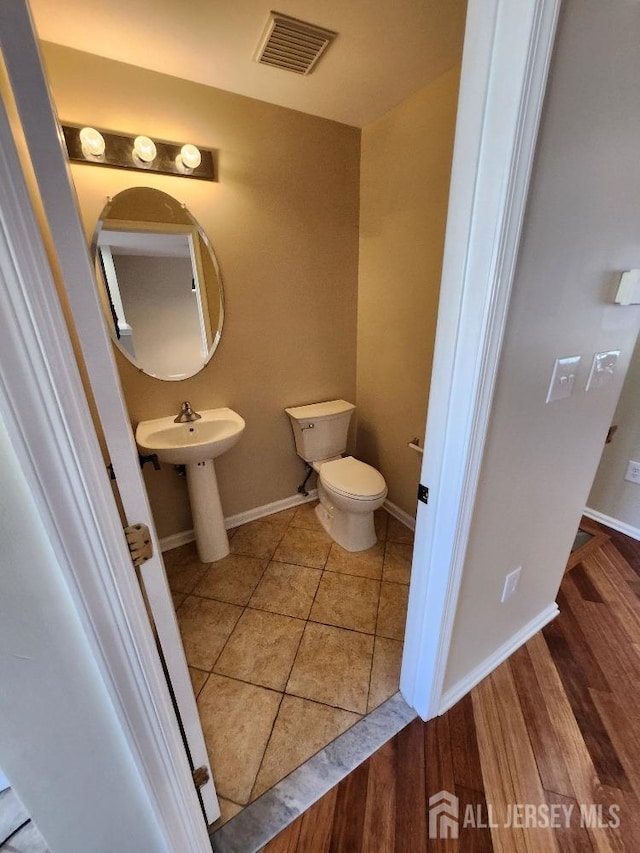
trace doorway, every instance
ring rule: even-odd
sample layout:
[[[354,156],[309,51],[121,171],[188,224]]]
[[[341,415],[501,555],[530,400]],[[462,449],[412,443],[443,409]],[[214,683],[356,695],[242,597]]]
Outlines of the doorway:
[[[424,595],[424,588],[421,593],[420,587],[419,587],[414,597],[416,604],[414,607],[414,615],[418,617],[421,622],[424,617],[424,613],[429,610],[429,606],[423,610],[423,608],[419,606],[419,602],[420,598],[427,598]],[[426,560],[423,564],[420,573],[424,578],[428,572],[428,567],[430,563],[430,560]],[[460,536],[460,532],[456,529],[452,529],[450,525],[447,533],[454,538]],[[405,682],[409,690],[411,691],[411,680],[409,670],[407,670],[407,674],[405,677]],[[436,490],[436,502],[433,507],[437,507],[437,503],[440,499],[440,496]],[[424,713],[427,713],[428,703],[426,707],[422,701],[422,705],[425,709]],[[504,151],[500,152],[500,157],[503,158],[504,156]],[[450,412],[450,406],[447,406],[446,409]],[[430,616],[432,616],[434,612],[430,611]],[[459,479],[456,485],[460,485]],[[432,622],[432,624],[441,624],[438,622],[436,623]],[[416,701],[419,698],[416,693]],[[420,586],[425,586],[422,582]],[[525,166],[528,166],[528,163],[525,163]],[[535,108],[533,112],[535,115]],[[521,151],[519,148],[519,154]],[[525,167],[525,173],[527,170]],[[470,213],[472,211],[466,211]],[[482,27],[479,28],[482,30]],[[424,699],[424,696],[421,697]],[[526,156],[525,159],[526,162]]]

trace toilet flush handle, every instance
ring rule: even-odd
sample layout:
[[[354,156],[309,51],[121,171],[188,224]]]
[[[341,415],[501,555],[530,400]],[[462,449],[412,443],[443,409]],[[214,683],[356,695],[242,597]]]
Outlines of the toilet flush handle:
[[[314,423],[312,422],[308,423],[308,424],[301,426],[301,430],[303,431],[309,429],[313,429],[314,427]]]

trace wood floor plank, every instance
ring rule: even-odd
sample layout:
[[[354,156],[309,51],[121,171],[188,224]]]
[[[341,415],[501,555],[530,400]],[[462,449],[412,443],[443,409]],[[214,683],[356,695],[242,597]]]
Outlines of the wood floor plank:
[[[490,853],[494,850],[489,823],[489,812],[485,796],[483,792],[456,785],[455,792],[460,804],[459,850],[465,853]],[[465,820],[467,806],[472,808],[475,819],[472,823]],[[442,849],[448,853],[452,850],[449,841],[449,845]],[[429,848],[430,853],[433,849],[431,844]]]
[[[607,672],[607,680],[614,694],[623,698],[625,694],[631,705],[638,706],[637,696],[634,688],[629,686],[640,683],[640,658],[635,652],[630,636],[623,628],[608,606],[601,607],[582,600],[572,584],[563,582],[562,591],[580,622],[583,634],[592,651],[598,656],[602,670]]]
[[[604,694],[597,691],[592,691],[593,700],[608,731],[617,754],[624,767],[636,797],[640,799],[640,729],[633,717],[627,714],[623,705],[611,694]]]
[[[336,786],[318,802],[307,811],[302,817],[297,845],[297,853],[305,853],[305,851],[314,851],[314,853],[329,853],[331,842],[336,801],[338,788]]]
[[[556,666],[561,676],[564,689],[601,783],[613,787],[629,790],[630,784],[589,691],[589,680],[584,677],[584,670],[577,661],[558,650],[559,646],[555,639],[559,635],[566,638],[562,626],[568,624],[569,612],[563,613],[561,609],[561,616],[557,619],[553,632],[544,630],[544,636]],[[605,680],[606,689],[601,692],[611,692]],[[559,595],[559,602],[565,600]],[[582,639],[584,646],[587,640]]]
[[[509,764],[515,796],[511,804],[527,804],[538,806],[545,802],[544,792],[513,675],[508,664],[502,664],[489,677],[494,683],[498,704],[498,712],[501,722],[501,731],[508,754]],[[526,849],[532,853],[549,853],[557,849],[554,834],[548,827],[541,826],[531,831],[523,830]],[[489,800],[491,792],[487,791],[487,796]]]
[[[621,582],[634,580],[620,568],[620,564],[615,558],[615,549],[603,549],[591,556],[593,557],[584,564],[592,581],[613,612],[624,618],[624,624],[628,626],[633,634],[637,634],[640,623],[640,604],[635,596],[629,596],[621,595]],[[628,569],[629,563],[624,563]]]
[[[537,679],[528,649],[524,646],[515,652],[509,660],[514,679],[518,687],[518,693],[543,788],[557,792],[571,799],[575,794],[566,763],[551,715],[552,711]]]
[[[454,765],[451,745],[450,720],[449,713],[428,721],[425,731],[426,800],[428,809],[433,797],[438,795],[443,791],[448,792],[451,796],[455,796],[455,784]],[[450,848],[450,840],[446,838],[430,838],[428,845],[429,853],[446,853]]]
[[[597,603],[603,603],[603,599],[596,587],[591,580],[587,573],[584,563],[580,561],[571,572],[571,579],[579,591],[583,599]]]
[[[368,782],[369,762],[364,762],[344,779],[338,786],[334,814],[333,831],[330,846],[330,853],[343,853],[348,850],[358,853],[362,850],[364,822]]]
[[[298,842],[304,815],[297,819],[263,848],[262,853],[296,853],[298,850]]]
[[[615,571],[617,575],[628,581],[638,580],[638,573],[622,555],[612,540],[600,553],[592,555],[595,557],[605,558],[609,564]]]
[[[480,755],[487,801],[491,804],[497,826],[491,828],[491,835],[494,848],[498,853],[527,853],[527,846],[522,831],[510,831],[506,829],[511,804],[518,802],[510,768],[510,756],[502,732],[502,723],[498,707],[499,700],[495,688],[495,681],[490,675],[476,687],[472,695]]]
[[[625,535],[609,529],[612,544],[620,555],[628,564],[632,571],[640,576],[640,546],[636,541]]]
[[[566,797],[555,791],[545,791],[547,805],[554,809],[560,809],[559,814],[550,818],[556,828],[556,837],[560,850],[564,853],[592,853],[594,849],[587,829],[582,825],[580,810],[575,798]]]
[[[397,740],[392,739],[379,750],[370,760],[363,834],[363,850],[367,853],[394,853],[395,847]]]
[[[526,643],[538,681],[547,698],[548,705],[553,708],[555,730],[567,763],[567,767],[578,803],[593,803],[599,784],[595,769],[561,680],[543,636],[540,632]],[[601,834],[594,835],[590,834],[594,850],[609,853],[613,849],[608,838]]]
[[[484,786],[473,711],[473,703],[470,695],[467,695],[446,713],[449,721],[449,739],[453,765],[455,785],[472,791],[483,792]]]
[[[543,635],[555,658],[559,656],[571,664],[572,671],[579,672],[581,681],[588,686],[598,690],[612,692],[607,678],[600,665],[598,657],[588,644],[581,626],[573,610],[571,602],[565,591],[569,589],[576,589],[576,595],[580,595],[573,573],[563,583],[557,597],[560,615],[543,629]]]
[[[601,839],[609,845],[610,849],[619,853],[627,853],[640,850],[640,804],[633,793],[618,790],[605,786],[601,786],[598,791],[594,800],[590,807],[583,808],[586,824],[595,849],[595,839]],[[617,815],[619,826],[612,825],[608,826],[609,821],[613,819]],[[616,808],[616,815],[608,810]]]
[[[455,787],[455,776],[450,731],[450,714],[446,714],[428,721],[424,733],[426,780],[426,799],[443,790],[453,792]]]
[[[427,816],[424,732],[426,727],[418,718],[397,736],[396,765],[397,769],[396,788],[396,812],[395,833],[397,853],[427,853]]]

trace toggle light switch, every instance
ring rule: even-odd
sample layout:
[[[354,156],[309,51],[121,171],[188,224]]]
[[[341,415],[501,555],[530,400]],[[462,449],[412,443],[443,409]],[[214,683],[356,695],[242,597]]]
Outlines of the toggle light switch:
[[[597,353],[594,355],[590,373],[586,386],[586,391],[591,391],[609,384],[612,380],[616,369],[620,350]]]
[[[581,360],[581,356],[573,356],[561,358],[556,360],[546,400],[547,403],[571,396],[574,388],[578,367]]]

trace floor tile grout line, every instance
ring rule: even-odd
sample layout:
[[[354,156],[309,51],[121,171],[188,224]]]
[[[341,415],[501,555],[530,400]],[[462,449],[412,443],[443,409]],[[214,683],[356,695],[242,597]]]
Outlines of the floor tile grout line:
[[[306,758],[298,765],[291,770],[284,776],[267,789],[249,801],[248,805],[257,800],[261,796],[271,790],[276,785],[285,780],[292,774],[306,763],[333,744],[339,737],[347,732],[367,716],[367,711],[363,714],[345,709],[339,706],[334,706],[312,700],[292,694],[286,694],[296,698],[332,709],[355,715],[358,718],[352,722],[345,730],[341,732]],[[297,853],[297,847],[295,852]],[[259,774],[258,772],[256,779]],[[264,761],[264,754],[263,759]],[[255,781],[254,786],[255,788]]]
[[[364,714],[368,713],[369,704],[371,693],[371,685],[373,666],[374,661],[376,652],[376,634],[373,639],[374,639],[372,653],[369,667],[369,671],[367,693],[367,697]]]
[[[283,701],[286,694],[283,692],[281,696],[277,711],[274,717],[268,737],[260,759],[256,773],[252,781],[249,793],[249,799],[246,805],[252,802],[252,796],[255,785],[264,761],[265,756],[274,731],[277,720],[279,716]]]
[[[194,583],[190,592],[174,591],[185,596],[176,610],[190,597],[213,601],[239,608],[240,612],[219,653],[208,671],[195,667],[199,671],[205,673],[206,677],[197,695],[201,693],[213,674],[250,686],[259,687],[280,694],[278,706],[256,773],[253,780],[248,803],[242,804],[229,800],[242,809],[252,802],[253,789],[263,766],[265,756],[272,739],[274,730],[280,715],[285,695],[321,706],[356,715],[360,721],[370,713],[369,707],[376,637],[387,638],[378,633],[378,626],[382,586],[383,582],[392,583],[398,586],[408,586],[400,581],[384,581],[384,567],[387,545],[391,541],[385,535],[380,576],[372,578],[365,575],[342,571],[338,572],[327,566],[334,543],[330,543],[329,549],[321,566],[274,559],[280,545],[288,532],[292,527],[298,530],[311,530],[315,528],[304,528],[293,524],[295,514],[288,524],[284,527],[270,558],[263,555],[249,554],[234,552],[234,554],[260,560],[264,563],[258,579],[254,585],[245,604],[239,604],[216,597],[193,593],[197,586],[215,564],[205,564],[201,573]],[[303,640],[309,624],[318,624],[372,638],[372,653],[369,661],[366,699],[363,711],[356,710],[306,697],[287,691],[288,684],[295,666]],[[216,667],[247,610],[255,610],[305,622],[283,689],[276,688],[240,678],[215,672]],[[348,577],[355,577],[376,582],[378,587],[375,627],[373,633],[352,628],[311,619],[311,613],[315,604],[326,571],[332,574],[342,574]],[[297,567],[318,570],[320,574],[306,619],[250,605],[251,599],[272,563],[287,564]],[[398,640],[389,636],[388,640]]]
[[[336,710],[342,711],[363,717],[367,715],[367,711],[354,710],[353,708],[348,708],[343,705],[334,704],[326,701],[323,701],[305,696],[299,693],[285,691],[285,695],[294,698],[313,703],[317,705],[324,706]]]
[[[224,651],[240,620],[244,614],[247,608],[244,606],[241,613],[236,620],[223,645],[220,651],[214,660],[210,672],[212,673],[220,658]]]
[[[219,653],[215,658],[209,672],[213,673],[214,669],[236,629],[239,623],[247,609],[247,605],[242,605],[232,604],[232,606],[242,607],[242,611],[236,620]],[[260,577],[256,583],[251,594],[252,595],[265,573],[268,565],[268,561],[265,561]],[[216,603],[224,603],[229,604],[229,602],[223,602],[203,596],[193,596],[196,597],[204,598],[204,600],[213,600],[218,602]]]
[[[270,733],[264,748],[258,769],[254,778],[248,801],[251,802],[251,796],[264,761],[265,756],[275,728],[277,720],[280,714],[285,695],[289,695],[286,691],[306,630],[309,623],[309,617],[324,573],[324,569],[318,582],[309,611],[309,615],[305,621],[305,625],[299,639],[287,677],[284,683],[283,693],[279,704],[278,709],[273,721]],[[283,534],[283,538],[291,527],[291,523],[295,517],[295,513],[292,519]]]
[[[276,688],[255,682],[249,681],[234,675],[229,675],[222,673],[211,671],[208,675],[214,675],[218,677],[228,679],[249,686],[257,687],[281,695],[284,693],[283,689]]]
[[[271,730],[264,749],[258,769],[254,778],[250,795],[250,802],[256,782],[263,764],[265,756],[272,738],[285,696],[291,694],[287,694],[286,689],[294,667],[306,628],[307,621],[304,628],[300,636],[290,668],[284,683],[283,694],[279,704],[277,713],[274,719]]]
[[[230,601],[219,596],[211,595],[206,595],[201,592],[197,593],[195,591],[189,594],[194,597],[203,598],[209,600],[214,600],[223,603],[235,605],[235,606],[246,607],[249,601],[263,577],[270,563],[269,559],[263,558],[252,558],[257,559],[263,564],[260,575],[253,587],[245,604],[243,604],[237,601]],[[250,556],[248,555],[232,555],[235,556]]]

